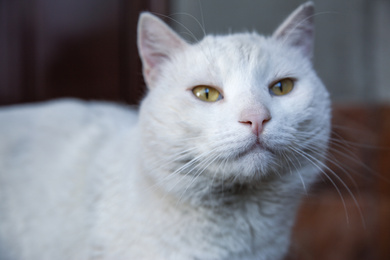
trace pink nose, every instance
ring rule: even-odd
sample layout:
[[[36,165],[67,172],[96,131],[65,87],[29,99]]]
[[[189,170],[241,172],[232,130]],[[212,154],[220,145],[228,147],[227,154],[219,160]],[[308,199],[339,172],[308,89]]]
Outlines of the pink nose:
[[[241,123],[249,126],[254,134],[258,136],[262,133],[265,123],[266,123],[271,120],[271,117],[268,111],[263,111],[265,112],[260,112],[256,113],[246,112],[242,113],[241,117],[239,121]]]

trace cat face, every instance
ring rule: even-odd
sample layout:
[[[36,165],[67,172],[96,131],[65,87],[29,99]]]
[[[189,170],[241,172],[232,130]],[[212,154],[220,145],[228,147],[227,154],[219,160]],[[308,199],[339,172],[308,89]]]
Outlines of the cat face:
[[[236,34],[224,36],[207,36],[201,42],[191,45],[187,44],[158,19],[149,14],[143,14],[140,19],[139,32],[139,48],[144,67],[144,76],[150,90],[142,103],[140,119],[145,156],[152,162],[150,171],[157,167],[178,175],[210,178],[214,181],[245,183],[268,175],[288,173],[292,166],[296,169],[314,159],[320,160],[325,152],[330,128],[330,113],[328,93],[312,68],[310,60],[313,29],[312,20],[307,18],[312,14],[312,5],[306,5],[294,12],[278,29],[272,37],[265,37],[255,34]]]

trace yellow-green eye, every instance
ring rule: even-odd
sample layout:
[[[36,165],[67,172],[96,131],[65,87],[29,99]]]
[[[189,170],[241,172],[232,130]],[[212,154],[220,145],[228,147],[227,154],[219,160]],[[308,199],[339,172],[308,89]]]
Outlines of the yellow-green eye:
[[[285,95],[292,91],[292,90],[294,86],[294,82],[292,79],[288,78],[280,80],[279,81],[270,86],[270,93],[273,95],[280,96]]]
[[[199,85],[192,89],[193,94],[199,99],[203,101],[210,102],[214,102],[222,99],[222,96],[219,91],[212,87],[205,85]]]

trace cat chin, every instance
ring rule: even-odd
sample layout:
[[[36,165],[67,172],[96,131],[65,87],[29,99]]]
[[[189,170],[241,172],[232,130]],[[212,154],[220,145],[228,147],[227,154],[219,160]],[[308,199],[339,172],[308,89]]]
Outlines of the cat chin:
[[[276,171],[277,171],[278,165],[271,162],[276,161],[276,157],[274,153],[260,145],[255,145],[250,148],[244,152],[240,152],[233,157],[228,160],[225,164],[221,166],[217,164],[210,172],[213,172],[222,178],[233,182],[237,182],[241,183],[260,179]]]

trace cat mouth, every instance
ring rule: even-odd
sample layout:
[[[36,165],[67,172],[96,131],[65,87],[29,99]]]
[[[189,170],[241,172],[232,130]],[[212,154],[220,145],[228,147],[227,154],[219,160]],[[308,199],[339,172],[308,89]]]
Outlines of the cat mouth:
[[[248,148],[244,150],[239,152],[236,157],[237,159],[245,157],[249,155],[254,155],[259,154],[259,155],[269,150],[265,147],[263,142],[257,138]]]
[[[256,144],[255,142],[249,150],[248,153],[256,153],[265,152],[263,151],[267,150],[264,145],[265,144],[261,143],[258,139],[256,142]]]

